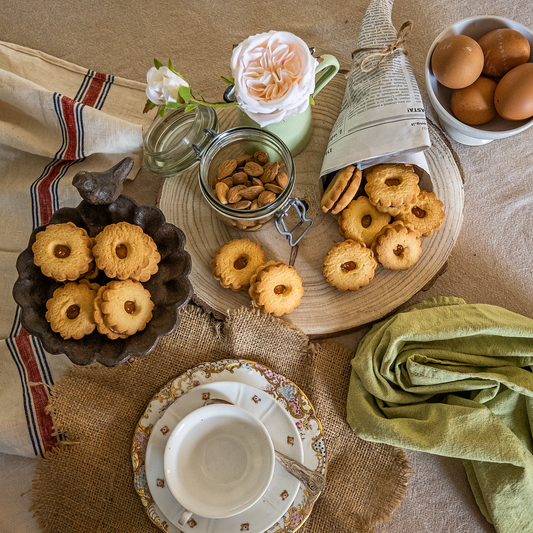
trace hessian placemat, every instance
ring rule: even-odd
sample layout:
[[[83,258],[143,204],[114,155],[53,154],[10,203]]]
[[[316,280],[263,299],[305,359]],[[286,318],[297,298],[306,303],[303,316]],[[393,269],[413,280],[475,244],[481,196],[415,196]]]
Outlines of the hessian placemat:
[[[323,425],[328,464],[326,489],[316,503],[312,513],[300,530],[306,533],[340,533],[371,532],[373,526],[387,520],[403,500],[411,472],[403,451],[387,445],[366,442],[358,438],[344,420],[352,354],[345,347],[331,343],[311,344],[305,334],[284,322],[256,310],[240,309],[232,312],[224,322],[217,321],[194,305],[186,307],[176,332],[162,339],[150,355],[113,369],[102,367],[72,367],[51,389],[48,410],[61,437],[59,446],[38,462],[33,487],[33,510],[44,532],[60,533],[64,532],[91,533],[118,532],[139,533],[159,530],[150,521],[134,488],[131,458],[131,446],[134,429],[150,400],[168,381],[200,363],[232,358],[256,361],[289,378],[306,393]]]

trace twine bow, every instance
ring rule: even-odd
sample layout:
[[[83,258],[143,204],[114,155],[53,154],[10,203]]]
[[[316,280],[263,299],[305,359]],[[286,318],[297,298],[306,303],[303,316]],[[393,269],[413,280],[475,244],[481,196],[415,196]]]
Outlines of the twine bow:
[[[360,68],[362,72],[366,73],[378,68],[385,58],[399,50],[405,51],[403,47],[410,32],[411,32],[413,25],[413,21],[407,21],[402,24],[395,41],[384,47],[366,47],[358,48],[352,52],[352,60],[358,52],[369,52],[357,63],[349,70],[347,76],[348,76],[358,68]],[[380,59],[371,66],[367,66],[370,62],[379,57]]]

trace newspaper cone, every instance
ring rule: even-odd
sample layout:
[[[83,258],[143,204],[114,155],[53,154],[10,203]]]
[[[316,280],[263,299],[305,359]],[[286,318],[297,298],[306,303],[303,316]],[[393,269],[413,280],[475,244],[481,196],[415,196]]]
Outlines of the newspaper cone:
[[[392,24],[391,15],[393,0],[372,0],[365,14],[356,48],[372,48],[354,55],[352,71],[348,78],[345,94],[340,114],[331,132],[320,176],[324,176],[352,164],[362,168],[386,161],[412,163],[427,171],[427,164],[422,152],[431,146],[423,103],[413,72],[403,50],[397,48],[391,53],[375,53],[379,50],[384,50],[397,40],[398,33]]]

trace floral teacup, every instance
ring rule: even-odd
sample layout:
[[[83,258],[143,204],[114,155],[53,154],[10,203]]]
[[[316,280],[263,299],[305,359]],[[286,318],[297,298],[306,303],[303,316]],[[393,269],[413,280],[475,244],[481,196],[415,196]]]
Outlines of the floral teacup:
[[[241,513],[256,503],[266,491],[274,474],[275,460],[274,449],[270,435],[260,420],[241,407],[230,405],[214,404],[197,409],[181,420],[172,432],[165,449],[164,458],[165,477],[172,495],[186,509],[177,523],[184,525],[191,520],[192,514],[209,518],[225,518]]]

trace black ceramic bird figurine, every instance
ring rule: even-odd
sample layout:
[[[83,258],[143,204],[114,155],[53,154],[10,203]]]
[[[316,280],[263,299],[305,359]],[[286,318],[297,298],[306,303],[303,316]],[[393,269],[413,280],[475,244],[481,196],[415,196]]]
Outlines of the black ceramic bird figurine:
[[[103,172],[96,172],[80,171],[74,177],[72,183],[78,190],[81,197],[89,203],[96,205],[108,205],[114,202],[120,195],[123,189],[123,182],[131,171],[134,163],[132,158],[127,157],[110,169]]]

